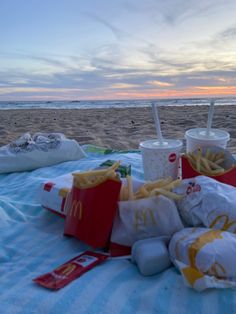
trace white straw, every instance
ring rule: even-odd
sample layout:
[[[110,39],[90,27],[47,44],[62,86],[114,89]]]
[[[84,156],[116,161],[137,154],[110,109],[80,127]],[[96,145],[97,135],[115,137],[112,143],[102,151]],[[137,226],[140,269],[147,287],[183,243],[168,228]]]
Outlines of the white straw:
[[[152,110],[154,118],[155,124],[157,135],[158,138],[161,146],[165,145],[164,144],[161,128],[160,121],[158,113],[157,107],[153,102],[152,104]]]
[[[210,133],[212,122],[214,111],[214,101],[212,100],[210,104],[209,110],[208,113],[208,115],[207,127],[206,134],[208,138],[210,135]]]

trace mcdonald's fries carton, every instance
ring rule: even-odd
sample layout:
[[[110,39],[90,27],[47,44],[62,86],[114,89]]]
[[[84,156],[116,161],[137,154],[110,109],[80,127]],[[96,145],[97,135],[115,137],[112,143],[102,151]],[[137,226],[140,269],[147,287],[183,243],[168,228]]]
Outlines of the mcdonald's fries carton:
[[[203,175],[208,176],[215,179],[220,182],[228,184],[236,187],[236,168],[235,159],[231,153],[227,150],[220,147],[213,147],[215,146],[207,148],[209,147],[200,148],[193,152],[182,155],[181,159],[182,165],[182,178],[185,179],[195,177],[199,175]]]
[[[78,173],[74,174],[73,186],[68,199],[66,207],[67,209],[67,214],[65,224],[64,234],[76,237],[87,244],[95,248],[105,248],[108,244],[117,207],[121,185],[120,177],[113,171],[112,165],[110,168],[91,171],[84,173]]]
[[[41,205],[46,209],[64,218],[65,218],[66,214],[66,199],[72,187],[73,181],[73,177],[72,172],[64,175],[53,178],[41,184],[38,193],[38,198]],[[117,168],[116,171],[122,179],[126,177],[126,176],[131,174],[131,165],[122,162]],[[112,160],[107,160],[100,164],[97,169],[106,169],[115,164],[116,161]]]
[[[236,235],[229,232],[205,228],[185,228],[175,234],[171,239],[169,246],[170,257],[177,269],[179,269],[184,280],[185,285],[198,291],[202,291],[209,288],[232,288],[236,289]]]
[[[175,192],[185,196],[180,200],[176,202],[181,216],[185,223],[189,226],[203,226],[210,228],[229,231],[229,232],[236,233],[236,188],[230,185],[225,184],[205,176],[200,176],[190,179],[186,179],[182,181],[181,185],[175,188]]]

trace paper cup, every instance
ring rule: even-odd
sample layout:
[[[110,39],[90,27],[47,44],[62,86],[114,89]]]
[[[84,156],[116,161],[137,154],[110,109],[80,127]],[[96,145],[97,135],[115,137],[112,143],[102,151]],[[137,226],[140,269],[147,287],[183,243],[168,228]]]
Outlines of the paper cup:
[[[143,165],[144,173],[144,177],[146,181],[154,181],[163,178],[172,177],[172,179],[176,179],[178,176],[179,160],[180,154],[182,147],[182,141],[179,140],[165,139],[164,145],[160,145],[160,143],[156,140],[149,140],[141,142],[139,147],[141,150]]]
[[[211,129],[209,136],[208,137],[206,131],[208,130],[205,128],[195,128],[193,129],[187,130],[185,133],[186,145],[186,149],[187,153],[195,150],[200,147],[204,147],[215,146],[219,147],[226,148],[228,142],[230,138],[230,134],[227,132],[223,130],[217,129]]]

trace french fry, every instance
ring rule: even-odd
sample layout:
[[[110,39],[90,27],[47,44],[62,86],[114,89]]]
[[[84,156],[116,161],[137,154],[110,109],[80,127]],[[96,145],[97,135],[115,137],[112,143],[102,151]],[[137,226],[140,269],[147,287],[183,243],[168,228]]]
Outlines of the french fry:
[[[166,178],[168,179],[164,179],[158,180],[154,182],[148,182],[141,186],[135,194],[134,192],[134,199],[140,199],[150,197],[157,195],[163,195],[174,200],[178,200],[182,198],[182,196],[175,193],[171,191],[173,189],[179,185],[180,185],[182,181],[178,179],[179,180],[174,180],[171,178]]]
[[[222,159],[224,160],[224,152],[218,152],[220,153],[216,153],[215,156],[215,158],[211,161],[215,162],[219,160],[223,160]]]
[[[161,179],[153,182],[148,182],[144,184],[144,187],[149,191],[154,189],[155,188],[161,187],[168,184],[172,182],[172,179],[173,178],[169,177],[165,179]]]
[[[140,199],[144,198],[149,197],[149,193],[150,194],[143,185],[142,187],[140,187],[139,191],[135,193],[134,198],[136,199]]]
[[[208,161],[207,158],[201,157],[202,162],[205,167],[207,171],[211,171],[211,169]]]
[[[205,158],[208,159],[209,159],[211,153],[209,149],[210,148],[207,148]]]
[[[199,148],[196,153],[187,153],[186,156],[189,162],[194,169],[200,173],[204,175],[212,176],[222,174],[226,171],[221,165],[224,161],[224,156],[225,158],[224,152],[221,152],[217,153],[211,152],[209,148],[206,149],[205,156],[203,154],[202,150]]]
[[[83,172],[73,173],[74,185],[79,188],[88,188],[93,187],[102,183],[109,179],[111,180],[120,181],[119,177],[115,171],[118,167],[119,167],[120,163],[119,161],[115,163],[110,167],[105,169],[101,169],[88,171]]]
[[[119,200],[122,201],[124,200],[124,187],[122,184],[120,191]]]
[[[175,180],[166,185],[163,185],[163,187],[164,189],[169,191],[173,189],[181,184],[182,180],[178,179],[176,180]]]
[[[174,200],[180,200],[184,197],[181,195],[179,195],[177,194],[164,189],[165,188],[157,188],[153,190],[150,194],[150,196],[159,195],[160,195],[160,194],[165,196]]]
[[[128,190],[128,200],[132,200],[134,199],[133,186],[132,182],[132,178],[131,176],[127,176]]]
[[[218,159],[213,162],[218,165],[222,163],[223,161],[224,163],[224,159],[223,158],[219,159]]]
[[[220,169],[224,170],[224,168],[223,168],[214,162],[213,162],[209,160],[209,163],[213,171],[215,169]]]

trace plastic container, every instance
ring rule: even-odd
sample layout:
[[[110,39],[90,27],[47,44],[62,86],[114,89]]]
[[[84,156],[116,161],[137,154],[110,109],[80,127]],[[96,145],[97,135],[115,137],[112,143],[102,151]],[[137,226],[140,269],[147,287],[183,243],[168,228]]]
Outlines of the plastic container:
[[[141,274],[147,276],[158,274],[166,269],[171,266],[171,262],[169,256],[168,250],[164,241],[170,238],[166,237],[158,237],[156,238],[150,238],[142,240],[136,241],[132,247],[132,262],[136,263]]]
[[[145,180],[150,181],[154,181],[163,178],[172,177],[172,179],[176,179],[178,176],[178,170],[180,153],[183,145],[182,142],[183,141],[171,139],[165,139],[163,146],[156,140],[149,140],[141,142],[139,146],[141,150]]]
[[[223,130],[219,129],[211,129],[209,136],[207,134],[207,129],[205,128],[193,128],[195,129],[190,129],[185,132],[186,145],[186,149],[187,153],[195,150],[200,147],[204,147],[215,146],[225,148],[227,147],[227,144],[230,139],[230,134],[227,132]]]

